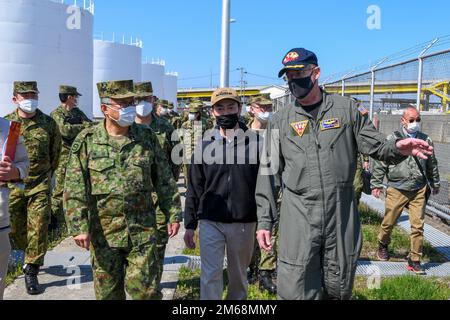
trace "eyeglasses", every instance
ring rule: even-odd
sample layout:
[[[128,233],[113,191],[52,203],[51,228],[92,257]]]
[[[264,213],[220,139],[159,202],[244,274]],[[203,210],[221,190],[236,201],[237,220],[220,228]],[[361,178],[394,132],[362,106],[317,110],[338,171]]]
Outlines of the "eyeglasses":
[[[415,122],[420,123],[421,122],[421,118],[416,118],[418,119],[412,119],[406,120],[410,123],[414,123]]]

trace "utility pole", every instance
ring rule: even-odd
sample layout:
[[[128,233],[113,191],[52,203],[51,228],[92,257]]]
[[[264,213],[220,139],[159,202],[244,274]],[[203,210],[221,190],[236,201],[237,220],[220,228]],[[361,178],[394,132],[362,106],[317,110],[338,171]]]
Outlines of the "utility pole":
[[[245,68],[241,67],[241,68],[236,69],[240,71],[240,95],[242,100],[244,100],[245,91],[247,82],[245,80],[245,74],[247,74],[247,71],[246,73]]]

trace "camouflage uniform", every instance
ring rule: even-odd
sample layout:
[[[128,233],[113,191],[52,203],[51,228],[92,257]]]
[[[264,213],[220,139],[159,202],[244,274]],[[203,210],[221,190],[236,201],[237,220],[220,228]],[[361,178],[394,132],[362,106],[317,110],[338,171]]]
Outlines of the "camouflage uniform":
[[[166,246],[169,240],[168,231],[167,227],[169,223],[182,222],[182,216],[177,212],[169,218],[165,215],[159,206],[158,197],[157,193],[153,191],[152,195],[153,203],[156,209],[157,240],[157,248],[158,264],[159,268],[155,283],[159,286],[162,276],[164,263],[164,259]],[[152,114],[152,120],[151,125],[142,125],[155,133],[160,147],[163,152],[160,155],[165,163],[168,163],[171,158],[172,146],[167,136],[167,130],[162,123],[159,118]],[[146,82],[142,83],[135,84],[135,93],[137,99],[152,96],[152,87],[150,82]]]
[[[70,235],[90,234],[92,239],[91,246],[91,253],[94,276],[94,284],[97,299],[126,299],[124,286],[133,299],[158,299],[156,280],[158,269],[156,246],[157,240],[155,214],[155,209],[152,199],[152,192],[158,193],[158,205],[167,217],[173,217],[181,214],[180,201],[176,186],[154,132],[134,123],[130,128],[128,135],[119,139],[109,136],[103,124],[84,130],[74,141],[66,174],[66,182],[64,192],[64,204]],[[102,98],[122,99],[134,97],[133,81],[117,81],[97,84]]]
[[[47,249],[48,233],[48,227],[51,211],[50,197],[51,187],[51,178],[58,165],[61,147],[61,136],[55,121],[38,109],[34,117],[27,119],[21,118],[16,111],[5,117],[7,120],[21,122],[21,131],[30,162],[30,169],[28,178],[24,180],[25,186],[24,190],[15,187],[11,190],[9,207],[12,228],[10,236],[13,248],[25,250],[25,264],[42,266]],[[15,93],[28,92],[38,93],[36,82],[15,82],[14,87]]]
[[[358,206],[359,205],[362,194],[363,186],[363,180],[362,176],[363,172],[363,162],[369,162],[369,157],[365,155],[363,155],[359,153],[357,161],[356,168],[355,178],[353,184],[355,192],[355,196],[357,201]]]
[[[180,137],[182,141],[183,145],[183,171],[185,179],[185,184],[187,187],[187,180],[190,161],[192,157],[195,148],[199,141],[203,140],[203,135],[207,129],[207,120],[202,117],[200,121],[192,121],[188,120],[182,124]],[[203,106],[203,102],[192,102],[189,106],[189,113],[193,114],[196,113],[201,113]]]
[[[180,114],[174,111],[174,104],[171,102],[170,101],[168,105],[169,113],[167,117],[167,118],[171,124],[175,129],[179,129],[180,128],[182,123]]]
[[[64,105],[61,105],[49,115],[54,119],[58,126],[62,137],[62,146],[59,165],[55,173],[55,186],[53,190],[51,203],[52,207],[52,214],[54,218],[56,218],[58,226],[65,228],[65,222],[63,210],[62,200],[65,177],[65,172],[69,157],[71,146],[75,138],[80,132],[94,124],[79,108],[75,107],[71,110],[67,111]],[[66,94],[76,96],[81,96],[75,87],[65,86],[60,86],[60,94]]]
[[[252,260],[250,267],[256,270],[263,271],[273,272],[276,270],[277,262],[278,226],[279,216],[274,222],[272,233],[272,241],[273,251],[267,252],[264,250],[260,250],[259,244],[256,241],[254,254]],[[257,104],[264,106],[265,105],[272,105],[273,103],[268,94],[260,95],[251,98],[248,105]],[[241,117],[241,121],[248,124],[246,125],[251,129],[252,125],[255,120],[248,112],[246,115]],[[278,214],[282,198],[282,194],[283,193],[279,192],[278,203],[277,201],[278,209]],[[257,130],[253,129],[251,130],[257,131],[262,135],[264,135],[265,130]]]

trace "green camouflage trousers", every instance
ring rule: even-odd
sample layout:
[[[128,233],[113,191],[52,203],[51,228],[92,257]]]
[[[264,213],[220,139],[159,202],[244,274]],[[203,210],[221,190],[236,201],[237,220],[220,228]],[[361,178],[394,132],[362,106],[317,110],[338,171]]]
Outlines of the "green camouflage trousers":
[[[276,270],[277,262],[277,257],[278,235],[278,222],[273,226],[272,239],[272,243],[273,249],[270,253],[263,250],[261,250],[257,241],[255,243],[254,253],[251,261],[250,268],[255,270],[257,269],[260,271],[268,271],[272,272]]]
[[[65,177],[67,161],[66,156],[61,155],[60,162],[58,167],[55,173],[55,186],[52,192],[51,207],[51,213],[56,220],[58,227],[66,228],[66,225],[63,208],[63,196]]]
[[[157,287],[161,282],[164,264],[164,261],[166,246],[169,240],[168,231],[168,222],[165,216],[162,212],[158,207],[156,211],[157,236],[157,243],[158,269],[158,274],[156,280]]]
[[[50,219],[50,194],[49,190],[39,192],[31,196],[26,196],[23,191],[16,189],[12,189],[9,201],[9,209],[11,220],[11,229],[10,238],[13,249],[21,250],[25,250],[25,264],[34,264],[42,266],[44,262],[44,257],[47,251],[48,231],[48,226]]]
[[[149,243],[136,248],[130,244],[128,248],[111,248],[102,241],[94,240],[91,246],[91,259],[93,272],[95,295],[98,300],[126,300],[125,289],[133,300],[154,300],[158,299],[156,279],[159,267],[157,261],[156,247],[154,243]]]

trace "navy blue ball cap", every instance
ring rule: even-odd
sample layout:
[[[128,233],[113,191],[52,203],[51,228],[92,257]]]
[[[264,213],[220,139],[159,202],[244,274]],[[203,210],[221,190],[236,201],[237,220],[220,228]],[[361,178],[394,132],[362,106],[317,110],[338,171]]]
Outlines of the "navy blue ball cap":
[[[284,57],[282,62],[284,66],[282,70],[280,71],[278,76],[281,77],[285,74],[287,70],[300,70],[305,68],[311,64],[318,65],[318,61],[317,56],[313,52],[303,48],[294,48],[287,53]]]

